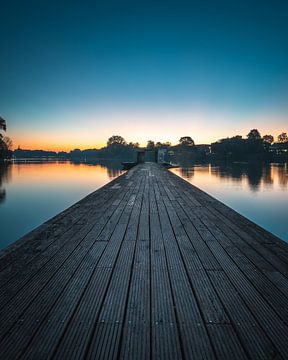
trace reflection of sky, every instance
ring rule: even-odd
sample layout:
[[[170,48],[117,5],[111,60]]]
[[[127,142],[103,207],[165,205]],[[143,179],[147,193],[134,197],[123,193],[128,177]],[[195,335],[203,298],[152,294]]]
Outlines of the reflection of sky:
[[[173,169],[172,171],[218,199],[258,224],[288,242],[287,206],[288,200],[288,171],[287,164],[279,165],[275,164],[265,167],[261,165],[257,170],[255,165],[247,170],[247,166],[234,164],[232,168],[226,166],[222,168],[210,165],[204,166],[197,166],[182,170],[181,168]]]
[[[14,241],[21,236],[48,219],[120,174],[121,165],[111,164],[107,166],[63,163],[43,163],[41,164],[14,164],[1,173],[2,183],[0,190],[4,190],[6,195],[0,205],[0,237],[1,241],[0,248]],[[201,165],[183,169],[173,169],[172,171],[186,179],[188,178],[191,183],[206,191],[250,219],[284,239],[288,240],[287,208],[288,196],[288,165],[273,165],[265,167],[261,166],[253,172],[254,167],[248,168],[248,165],[235,164],[231,166],[221,166]]]
[[[9,167],[11,174],[10,181],[3,182],[2,187],[5,191],[6,195],[3,202],[0,205],[0,248],[7,245],[45,221],[79,200],[91,192],[94,191],[109,181],[114,177],[120,174],[119,167],[106,169],[108,168],[98,165],[94,165],[62,163],[44,163],[40,164],[14,164]]]
[[[33,1],[25,2],[17,0],[2,5],[0,29],[2,35],[1,46],[1,74],[0,101],[1,115],[8,120],[9,135],[13,138],[15,146],[65,149],[73,147],[92,147],[103,144],[110,135],[118,132],[127,139],[143,143],[150,138],[175,142],[183,135],[191,135],[197,143],[206,142],[237,133],[246,135],[250,128],[257,127],[264,133],[276,135],[285,129],[287,123],[288,67],[288,4],[284,1],[247,0],[194,2],[182,0],[135,1],[69,2]]]

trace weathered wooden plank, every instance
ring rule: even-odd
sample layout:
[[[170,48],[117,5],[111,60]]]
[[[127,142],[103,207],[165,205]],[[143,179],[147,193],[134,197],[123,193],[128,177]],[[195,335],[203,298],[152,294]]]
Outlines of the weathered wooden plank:
[[[151,323],[150,314],[151,310],[150,303],[150,252],[149,241],[137,241],[135,255],[134,263],[128,300],[126,315],[124,325],[124,331],[122,339],[120,358],[132,360],[136,358],[145,360],[150,358],[150,350],[151,346],[150,341],[151,334],[150,331]]]
[[[270,251],[265,252],[265,256],[269,258],[269,254],[273,258],[283,261],[286,265],[286,273],[288,262],[287,245],[281,240],[274,235],[270,233],[227,206],[195,186],[191,186],[187,181],[178,178],[176,174],[169,173],[175,181],[183,186],[192,196],[192,198],[197,199],[212,212],[218,216],[225,217],[231,227],[233,227],[239,233],[245,237],[248,237],[248,242],[255,242],[262,245],[260,248],[264,253],[265,248],[270,248]]]
[[[272,271],[275,269],[267,262],[249,247],[241,247],[236,240],[232,241],[230,240],[235,238],[230,235],[229,238],[220,230],[220,226],[217,222],[217,226],[207,218],[206,213],[202,211],[197,215],[211,232],[215,238],[223,247],[228,254],[251,282],[262,295],[279,314],[282,319],[287,322],[288,309],[286,305],[288,300],[276,286],[266,277],[266,273],[261,272],[261,268]],[[251,252],[253,257],[254,262],[249,260]],[[282,281],[285,279],[288,286],[288,279],[283,276]]]
[[[132,266],[134,261],[135,245],[135,241],[131,241],[131,233],[137,235],[138,226],[140,214],[141,204],[143,200],[143,191],[145,194],[145,186],[146,182],[144,181],[139,188],[138,194],[131,198],[127,205],[133,207],[125,235],[124,241],[121,248],[123,262],[117,261],[102,307],[98,320],[94,328],[94,331],[87,354],[86,358],[105,358],[110,359],[117,358],[119,352],[121,337],[123,330],[127,301],[131,278]],[[107,334],[105,331],[106,327],[111,332]],[[135,208],[137,211],[132,212]],[[121,252],[119,257],[121,260]]]
[[[225,248],[225,245],[229,246],[226,248],[228,252],[232,250],[235,252],[235,248],[231,246],[231,242],[236,245],[255,266],[251,268],[251,265],[242,255],[238,262],[240,268],[246,265],[250,267],[250,271],[246,273],[250,276],[251,282],[254,277],[254,285],[264,294],[268,300],[276,310],[280,311],[280,316],[287,320],[287,308],[286,304],[287,300],[279,293],[279,289],[287,298],[288,292],[288,282],[286,277],[281,273],[274,269],[274,265],[279,266],[279,258],[277,263],[276,256],[273,256],[273,265],[254,249],[262,246],[258,244],[252,247],[247,245],[247,243],[234,232],[231,231],[224,222],[220,221],[214,216],[211,217],[211,212],[204,207],[193,210],[201,219],[205,223],[208,214],[210,222],[208,224],[210,229],[212,228],[216,233],[216,238],[218,232],[218,239]],[[218,230],[218,226],[225,233],[224,237],[228,236],[229,238],[228,245],[224,243],[222,235]],[[267,259],[271,259],[270,255]],[[270,282],[266,281],[270,278]],[[258,269],[262,272],[260,274]],[[266,278],[261,275],[264,274]]]
[[[67,328],[64,335],[59,344],[54,356],[56,358],[62,359],[66,356],[80,359],[88,354],[92,354],[95,349],[96,353],[104,343],[101,342],[97,348],[93,346],[93,333],[95,334],[95,326],[100,323],[105,325],[107,323],[101,323],[100,317],[105,315],[105,300],[107,296],[111,296],[116,292],[112,290],[118,285],[122,287],[123,283],[119,282],[119,277],[124,268],[129,271],[130,267],[125,266],[127,258],[127,249],[134,248],[134,242],[126,241],[124,246],[122,246],[126,231],[133,208],[134,203],[129,200],[108,243],[106,252],[104,252],[90,281]],[[140,186],[138,182],[135,192],[138,196],[142,196],[141,192],[139,193]],[[111,305],[107,302],[107,307],[112,310]],[[101,341],[106,341],[104,336]],[[118,320],[114,318],[116,325]],[[103,277],[103,273],[108,274]],[[121,334],[117,332],[117,337]],[[112,336],[109,340],[113,341]],[[110,324],[111,320],[106,322]],[[114,330],[119,328],[113,327]]]
[[[241,343],[235,333],[234,327],[230,324],[208,324],[207,326],[209,334],[215,350],[216,358],[221,359],[225,359],[229,360],[234,359],[240,360],[249,358],[245,352]]]
[[[61,359],[65,358],[138,359],[262,359],[285,359],[288,349],[288,314],[286,305],[288,294],[287,247],[277,239],[205,193],[155,164],[141,164],[95,193],[90,195],[41,227],[0,258],[0,279],[8,279],[2,287],[1,297],[0,330],[2,334],[0,345],[1,359]],[[25,253],[23,259],[16,262],[23,249]],[[42,241],[42,250],[37,244]],[[10,267],[11,259],[16,263]]]
[[[7,329],[21,314],[30,303],[37,295],[40,291],[53,277],[65,262],[65,261],[70,259],[74,250],[79,246],[89,231],[95,226],[93,222],[86,226],[80,227],[79,231],[67,241],[66,246],[60,249],[55,257],[54,257],[41,268],[37,270],[37,264],[35,264],[36,270],[36,274],[31,279],[25,287],[23,285],[27,284],[27,279],[30,275],[30,266],[26,271],[16,284],[16,286],[13,282],[9,288],[9,292],[2,293],[3,295],[1,303],[9,296],[10,301],[7,305],[1,308],[2,317],[3,321],[0,325],[0,333],[3,334]],[[106,211],[102,215],[101,221],[97,222],[96,227],[100,233],[105,226],[110,214],[115,210],[111,207],[109,207],[102,209]],[[88,244],[90,239],[86,238]],[[23,280],[24,284],[19,281]],[[21,291],[17,291],[19,287]],[[124,193],[125,196],[128,193]]]
[[[48,284],[32,304],[21,316],[21,318],[16,324],[11,331],[13,336],[6,336],[1,343],[1,347],[4,352],[4,349],[9,356],[13,353],[21,351],[26,343],[31,339],[41,322],[41,320],[49,310],[57,298],[58,294],[62,291],[65,281],[69,281],[71,272],[73,275],[74,268],[77,269],[79,261],[82,261],[83,256],[86,256],[86,252],[94,245],[88,237],[82,241],[81,246],[73,255],[67,265],[61,267],[53,278],[53,281]],[[98,233],[100,233],[106,223],[102,223],[97,223]],[[18,347],[13,346],[13,339],[14,333],[17,338]],[[22,331],[19,335],[15,327],[21,326]],[[37,315],[37,320],[34,325],[33,321]],[[88,253],[88,259],[92,256]],[[60,312],[59,316],[63,318],[63,316]],[[6,323],[7,327],[10,324]],[[53,297],[50,296],[52,292]],[[54,309],[58,307],[55,305]],[[22,339],[22,344],[20,340],[20,339]]]
[[[283,295],[281,291],[284,287],[280,290],[266,277],[267,273],[261,272],[261,268],[272,271],[275,269],[253,249],[247,246],[244,247],[245,253],[243,250],[243,246],[241,246],[244,241],[235,234],[228,231],[229,239],[226,235],[227,229],[218,221],[212,221],[207,215],[206,207],[198,207],[197,209],[193,209],[191,204],[188,202],[185,203],[187,209],[196,215],[197,219],[193,218],[197,225],[198,230],[200,220],[209,230],[214,237],[223,247],[240,269],[242,269],[245,274],[254,286],[260,291],[262,295],[278,313],[281,318],[287,323],[287,318],[288,312],[286,304],[288,299]],[[255,266],[249,259],[252,252],[254,262],[256,262]],[[282,285],[286,279],[286,288],[288,284],[288,280],[282,276]],[[238,250],[239,247],[242,251]]]
[[[176,316],[180,337],[182,352],[185,357],[191,359],[198,359],[202,358],[209,359],[214,359],[214,353],[202,318],[188,277],[186,271],[170,221],[163,202],[164,193],[154,181],[154,186],[157,192],[162,194],[162,199],[158,198],[156,199],[158,210],[163,242],[168,268],[168,274],[171,287]],[[169,198],[174,199],[171,193]],[[162,189],[166,191],[164,187]]]
[[[220,244],[214,244],[213,241],[210,241],[210,235],[209,238],[205,241],[207,241],[207,244],[209,244],[209,247],[215,245],[215,246]],[[217,252],[220,252],[220,255],[223,249],[216,248],[215,250],[214,248],[214,251],[217,250]],[[224,254],[222,254],[223,256],[222,262],[225,261],[225,257]],[[226,268],[226,264],[224,262],[223,265],[221,264],[224,268]],[[219,262],[219,257],[216,256],[216,254],[217,253],[213,252],[216,257],[218,257],[217,258]],[[207,232],[202,233],[202,237],[204,235],[205,237],[206,233]],[[192,222],[194,218],[195,221],[195,217],[192,216]],[[190,207],[190,211],[192,212],[192,210]],[[251,299],[251,301],[253,297],[252,295]],[[201,230],[200,228],[200,232],[201,234]],[[234,270],[229,271],[231,272]],[[198,225],[197,223],[196,226]],[[279,352],[278,355],[279,357]],[[215,273],[217,273],[216,271]],[[282,325],[281,323],[280,325]],[[191,220],[191,217],[190,218]],[[198,228],[197,229],[198,231]],[[279,323],[278,324],[279,326]],[[277,325],[276,326],[277,328]]]
[[[148,199],[149,195],[148,179],[146,178],[140,216],[137,234],[137,239],[135,253],[128,298],[122,337],[122,342],[120,346],[120,358],[125,359],[141,359],[145,360],[150,358],[151,352],[151,310],[150,299],[151,293],[150,288],[151,284],[150,279],[150,251],[149,228],[149,203]]]
[[[283,274],[286,274],[288,267],[280,262],[276,256],[270,253],[265,248],[263,254],[263,246],[259,245],[255,239],[250,236],[247,240],[247,235],[244,241],[240,236],[226,225],[225,220],[217,218],[212,212],[211,208],[203,207],[192,210],[205,224],[205,220],[208,220],[210,229],[212,229],[221,236],[221,232],[226,235],[220,239],[222,244],[225,247],[224,238],[229,237],[228,246],[230,246],[232,241],[255,265],[258,268],[270,279],[272,274],[271,273],[275,274],[276,268],[282,270],[282,275],[277,272],[278,282],[274,285],[280,284],[282,285],[277,288],[287,296],[287,278]],[[182,199],[188,206],[193,207],[193,201],[191,204],[190,199],[185,198],[178,188],[177,192],[181,194]],[[257,251],[259,247],[262,249],[262,255]],[[267,252],[269,253],[268,256],[265,256]],[[222,230],[219,232],[218,228]],[[270,262],[267,261],[267,257],[268,259]]]
[[[213,348],[218,359],[226,358],[245,359],[246,355],[245,351],[231,323],[229,318],[224,309],[207,275],[205,270],[191,272],[188,267],[188,272],[191,284],[195,292],[202,315],[208,325],[208,330],[213,347],[209,349],[209,339],[205,329],[202,325],[202,333],[199,332],[201,323],[200,313],[198,309],[198,326],[189,324],[189,318],[193,313],[193,306],[189,305],[187,313],[183,313],[185,321],[183,327],[180,320],[180,325],[183,348],[187,348],[186,341],[193,344],[187,354],[187,358],[214,358]],[[173,208],[174,202],[169,200],[164,195],[163,202],[165,203],[175,235],[179,232],[183,237],[183,227]],[[179,294],[179,299],[190,299],[195,295]],[[224,336],[223,334],[227,334],[227,345],[221,346],[221,342]],[[177,284],[181,283],[180,279],[176,279],[175,284],[175,289],[182,287]],[[179,308],[184,309],[187,307],[183,304]],[[166,223],[164,226],[169,229],[170,225]],[[213,329],[219,330],[215,335]],[[193,333],[196,335],[193,339]],[[177,268],[179,270],[179,263]],[[189,334],[187,338],[187,333]]]
[[[162,236],[158,211],[156,200],[159,196],[159,192],[158,189],[150,189],[150,193],[149,200],[151,208],[150,209],[150,225],[151,247],[151,308],[152,344],[152,359],[180,359],[184,356],[181,351],[180,341],[175,312],[166,259],[164,244]]]
[[[275,346],[281,354],[284,357],[287,352],[288,348],[287,338],[288,328],[283,321],[271,308],[261,295],[247,279],[241,271],[230,258],[228,258],[223,249],[217,242],[211,242],[210,247],[225,271],[231,281],[237,289],[239,293],[248,305],[260,324],[273,342]]]
[[[97,263],[107,244],[106,242],[97,242],[92,248],[76,270],[64,290],[52,305],[46,317],[43,320],[43,316],[47,312],[42,301],[37,303],[27,311],[24,315],[22,324],[13,327],[13,336],[8,338],[12,348],[7,348],[6,352],[7,356],[16,358],[17,354],[21,354],[21,359],[46,359],[55,349],[61,335],[73,313],[92,274],[95,269]],[[6,345],[1,344],[2,353]],[[27,316],[29,316],[33,319],[32,323]],[[37,313],[37,321],[35,324],[35,316]]]
[[[265,327],[263,330],[253,313],[239,295],[237,288],[234,287],[227,276],[224,271],[208,271],[209,277],[218,295],[221,299],[224,307],[228,314],[241,341],[250,357],[253,359],[267,359],[281,358],[277,352],[272,342],[265,333]]]
[[[19,283],[23,283],[23,275],[27,279],[31,276],[42,266],[50,260],[53,256],[57,254],[61,247],[65,245],[76,232],[84,225],[88,224],[90,220],[96,221],[98,216],[100,218],[104,210],[111,205],[110,200],[117,196],[121,196],[121,192],[117,193],[111,190],[107,184],[103,190],[100,188],[98,197],[93,193],[78,203],[67,210],[69,214],[75,211],[74,221],[69,215],[69,219],[61,227],[63,215],[59,214],[60,220],[56,216],[54,221],[50,224],[48,220],[46,229],[48,246],[42,244],[44,241],[42,235],[34,237],[35,244],[32,244],[28,241],[25,247],[20,248],[12,246],[11,255],[16,256],[17,261],[12,261],[9,255],[8,258],[10,265],[0,272],[0,283],[2,288],[9,281],[9,289],[15,290],[19,288]],[[55,226],[60,222],[59,228],[57,228],[57,236],[55,236]],[[31,250],[34,254],[33,258],[29,258]],[[125,176],[121,176],[121,182],[125,180]],[[91,203],[90,198],[95,200]],[[25,268],[25,272],[20,271]],[[7,289],[3,290],[7,294]],[[86,201],[90,204],[88,207]],[[29,271],[26,270],[29,266]]]
[[[99,203],[99,207],[103,197],[109,195],[109,196],[113,195],[111,188],[115,182],[121,182],[125,180],[125,174],[105,185],[100,189],[88,195],[81,200],[32,231],[7,248],[0,251],[0,283],[4,284],[3,280],[8,281],[11,275],[12,277],[23,268],[31,261],[32,261],[56,240],[60,236],[71,228],[73,224],[79,221],[85,216],[85,212],[89,211],[89,207]],[[3,270],[6,270],[3,275],[2,277]],[[18,257],[21,252],[21,258]],[[18,260],[15,263],[14,259]],[[87,209],[85,208],[89,205]]]
[[[135,242],[129,241],[128,242],[124,241],[121,247],[119,258],[123,260],[122,262],[117,262],[110,281],[109,287],[102,305],[98,320],[95,325],[86,358],[89,359],[117,359],[119,348],[125,313],[127,295],[128,293],[135,247]]]

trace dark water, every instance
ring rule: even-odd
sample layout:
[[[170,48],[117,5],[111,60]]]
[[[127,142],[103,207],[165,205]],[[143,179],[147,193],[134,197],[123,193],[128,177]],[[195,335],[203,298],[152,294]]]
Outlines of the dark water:
[[[122,170],[121,164],[110,163],[105,165],[100,165],[78,164],[67,162],[39,162],[27,163],[23,162],[4,166],[0,164],[0,248],[5,247],[13,242],[34,228],[82,198],[91,192],[97,189],[121,174]]]
[[[288,242],[288,164],[266,164],[232,163],[230,164],[214,165],[210,164],[190,166],[174,169],[172,171],[213,196],[264,228],[273,233],[282,239]]]
[[[4,166],[0,164],[0,248],[5,247],[40,224],[111,180],[121,174],[121,165],[113,163],[102,165],[76,164],[68,162],[53,162],[35,163],[18,163]],[[231,164],[229,165],[208,165],[186,166],[172,171],[209,193],[260,225],[288,242],[288,164],[255,165],[241,164]]]

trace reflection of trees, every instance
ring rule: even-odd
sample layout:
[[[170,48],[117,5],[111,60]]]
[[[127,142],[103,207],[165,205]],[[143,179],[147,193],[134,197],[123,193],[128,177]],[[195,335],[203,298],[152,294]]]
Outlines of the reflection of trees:
[[[271,172],[272,166],[270,165],[268,165],[263,167],[263,180],[264,184],[271,185],[273,185],[274,181],[272,174],[272,170]]]
[[[212,169],[212,174],[218,177],[225,178],[232,178],[233,180],[240,181],[242,180],[244,172],[243,173],[243,169],[239,164],[235,164],[231,163],[233,164],[221,164],[216,167],[213,166]]]
[[[276,166],[272,164],[256,163],[236,163],[224,162],[222,163],[216,162],[211,164],[211,175],[223,179],[231,179],[234,181],[241,182],[245,178],[247,179],[250,189],[254,191],[258,191],[261,183],[268,187],[272,186],[276,180],[281,187],[288,187],[288,166],[284,165]],[[207,163],[202,165],[184,166],[179,168],[179,173],[183,178],[190,179],[194,176],[195,171],[203,173],[208,170]]]
[[[181,177],[182,177],[189,180],[193,178],[194,174],[194,167],[189,168],[185,167],[178,169],[180,170]]]
[[[248,164],[247,169],[247,177],[249,185],[251,189],[251,190],[256,191],[258,190],[260,185],[263,174],[263,169],[262,164],[258,165],[258,164],[251,163],[253,164]]]
[[[75,165],[79,165],[83,164],[91,166],[99,166],[102,168],[107,170],[108,177],[111,179],[112,179],[122,174],[123,170],[123,166],[122,166],[121,162],[113,161],[107,161],[103,160],[99,161],[86,161],[76,160],[74,159],[70,161]]]
[[[106,161],[102,161],[100,164],[99,161],[97,165],[100,165],[102,169],[103,168],[107,170],[107,174],[110,179],[112,179],[122,174],[123,170],[123,166],[122,166],[121,162]]]
[[[279,184],[284,190],[288,185],[288,164],[284,164],[286,165],[279,166],[274,168],[274,171],[277,171],[277,175]]]
[[[4,202],[6,195],[6,191],[4,187],[3,189],[3,185],[4,183],[9,181],[11,176],[11,169],[9,165],[5,163],[0,163],[0,203]]]
[[[122,171],[123,170],[115,167],[108,167],[107,165],[107,173],[110,179],[114,178],[120,175],[121,175]]]
[[[0,204],[5,201],[6,193],[5,189],[1,189],[0,187]]]
[[[233,164],[232,166],[228,168],[230,170],[231,176],[234,180],[241,181],[243,177],[244,172],[243,171],[243,167],[239,166],[239,164]]]
[[[245,175],[246,176],[250,187],[253,191],[257,191],[262,181],[264,184],[269,185],[273,184],[274,178],[273,180],[273,175],[271,170],[272,168],[271,164],[244,163],[224,163],[222,164],[217,164],[217,167],[213,167],[212,170],[213,175],[223,178],[230,178],[234,180],[241,181]]]

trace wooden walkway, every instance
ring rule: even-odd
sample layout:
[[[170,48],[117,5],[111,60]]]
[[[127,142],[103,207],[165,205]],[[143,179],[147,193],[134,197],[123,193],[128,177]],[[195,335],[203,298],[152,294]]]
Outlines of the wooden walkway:
[[[200,190],[155,164],[147,163],[134,168],[33,231],[4,252],[0,259],[1,308],[0,329],[0,360],[19,359],[151,359],[288,359],[288,246],[275,237]]]

